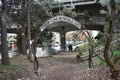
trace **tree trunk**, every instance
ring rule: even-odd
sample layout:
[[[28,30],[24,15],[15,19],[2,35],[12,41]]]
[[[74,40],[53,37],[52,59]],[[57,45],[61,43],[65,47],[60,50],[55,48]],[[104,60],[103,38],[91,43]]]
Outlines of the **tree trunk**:
[[[39,29],[37,29],[39,28],[35,29],[34,33],[35,31],[33,39],[34,41],[34,52],[36,53],[37,44],[37,40],[39,33]]]
[[[5,16],[6,18],[6,11],[7,13],[6,8],[6,0],[2,0],[2,12],[3,16],[2,14],[2,18],[1,22],[2,20],[1,24],[2,22],[1,29],[1,41],[2,55],[2,64],[5,65],[9,65],[10,62],[8,53],[7,44],[7,28],[6,21]]]
[[[32,53],[33,55],[32,51],[32,47],[31,34],[31,29],[30,20],[31,22],[30,15],[31,5],[30,4],[30,0],[28,0],[28,7],[27,8],[28,12],[27,16],[28,20],[27,18],[28,22],[27,21],[28,25],[28,47],[29,51],[28,56],[28,61],[29,59],[32,63],[33,59]]]
[[[104,52],[104,57],[106,62],[109,67],[112,74],[111,76],[116,80],[119,80],[119,77],[117,76],[119,76],[116,69],[115,65],[111,59],[110,59],[109,55],[110,45],[112,40],[113,34],[112,36],[113,32],[114,23],[115,15],[115,1],[114,0],[110,0],[111,7],[111,11],[110,22],[109,21],[110,26],[108,32],[107,40],[105,45]]]
[[[36,54],[37,48],[37,39],[39,32],[38,34],[39,29],[37,29],[33,32],[36,32],[34,34],[33,41],[34,39],[33,46],[33,51],[34,63],[34,71],[38,73],[39,67],[39,65]]]
[[[25,36],[26,31],[25,30],[25,26],[23,24],[21,31],[21,54],[22,54],[26,55],[27,54],[26,47],[26,36],[25,38],[26,34]]]
[[[87,32],[87,35],[86,35],[86,33],[83,32],[86,37],[89,43],[89,58],[88,58],[88,65],[89,65],[89,68],[92,68],[92,63],[94,62],[92,61],[92,55],[93,55],[93,45],[92,45],[92,41],[93,41],[92,38],[89,32],[88,32],[88,30],[85,28],[85,26],[82,26],[85,30]],[[89,35],[87,36],[87,35]],[[90,36],[88,37],[88,36]]]
[[[88,63],[89,61],[89,68],[92,68],[93,60],[92,62],[93,51],[93,47],[94,46],[90,45],[89,54]]]
[[[20,37],[21,35],[21,54],[22,54],[26,55],[27,53],[27,47],[26,44],[27,46],[26,35],[26,29],[25,31],[26,23],[25,25],[26,21],[25,17],[26,19],[26,16],[27,12],[26,14],[27,11],[26,8],[25,4],[26,6],[26,0],[22,0],[22,4],[21,4],[23,11],[22,13],[17,13],[20,15],[17,15],[21,17],[20,25],[21,24],[22,25],[21,32]]]

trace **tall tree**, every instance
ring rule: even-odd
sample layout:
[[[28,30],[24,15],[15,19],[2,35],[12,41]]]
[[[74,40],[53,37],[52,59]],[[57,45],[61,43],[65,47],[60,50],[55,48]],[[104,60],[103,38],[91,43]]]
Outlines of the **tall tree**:
[[[110,18],[109,22],[109,26],[107,34],[107,39],[104,50],[104,57],[107,64],[110,68],[111,74],[112,72],[112,76],[115,80],[119,80],[120,78],[118,72],[118,70],[117,70],[115,65],[113,61],[110,59],[109,54],[110,49],[110,45],[112,41],[114,28],[115,14],[115,0],[110,0],[110,5],[111,11],[110,16],[109,20]]]
[[[40,33],[41,35],[41,31],[39,29],[40,26],[47,20],[52,17],[52,13],[50,11],[50,6],[51,0],[47,0],[43,1],[39,0],[37,1],[33,1],[31,2],[31,6],[30,10],[31,8],[30,13],[30,20],[31,32],[32,30],[31,35],[31,39],[34,40],[34,45],[36,45],[36,47],[37,47],[36,43],[37,45],[37,39],[39,36]]]
[[[2,15],[1,22],[2,20],[1,24],[2,22],[1,27],[1,41],[2,55],[2,64],[5,65],[9,65],[10,62],[8,53],[7,44],[7,25],[6,21],[7,9],[7,0],[2,0]]]

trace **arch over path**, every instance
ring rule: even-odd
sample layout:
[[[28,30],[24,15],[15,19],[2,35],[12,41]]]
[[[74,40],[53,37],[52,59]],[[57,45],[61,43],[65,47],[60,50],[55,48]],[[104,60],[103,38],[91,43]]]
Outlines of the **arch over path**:
[[[75,20],[71,18],[66,16],[60,15],[61,16],[57,16],[50,19],[45,22],[40,28],[41,32],[47,29],[48,30],[50,30],[54,32],[59,32],[60,34],[60,36],[61,40],[60,38],[61,44],[61,50],[64,51],[66,50],[66,32],[70,31],[77,30],[81,29],[82,24],[81,24]],[[56,27],[58,28],[55,28]]]
[[[48,28],[50,27],[58,27],[63,26],[61,27],[65,26],[64,27],[69,24],[77,28],[77,29],[81,29],[81,25],[83,24],[81,24],[75,20],[71,18],[66,16],[60,15],[61,16],[57,16],[50,19],[45,22],[40,28],[41,31],[43,31]],[[61,23],[61,24],[60,25],[60,23]],[[51,25],[52,25],[53,26],[51,26]],[[70,27],[69,26],[69,28],[70,28]],[[73,30],[74,30],[74,29],[73,28]],[[69,30],[68,29],[68,31],[69,31]]]

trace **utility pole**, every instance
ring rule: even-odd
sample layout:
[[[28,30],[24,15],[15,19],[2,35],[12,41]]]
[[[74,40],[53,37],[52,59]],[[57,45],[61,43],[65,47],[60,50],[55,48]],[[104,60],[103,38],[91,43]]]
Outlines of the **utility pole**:
[[[28,60],[33,61],[32,58],[32,49],[31,44],[32,46],[31,35],[31,30],[30,26],[31,28],[30,23],[30,9],[31,7],[30,0],[28,0],[28,47],[29,51],[28,56]]]

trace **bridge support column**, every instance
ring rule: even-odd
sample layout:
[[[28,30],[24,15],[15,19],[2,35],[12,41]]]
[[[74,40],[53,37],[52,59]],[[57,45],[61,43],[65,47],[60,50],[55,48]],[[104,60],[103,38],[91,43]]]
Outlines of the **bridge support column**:
[[[60,37],[61,45],[61,51],[65,51],[66,49],[66,33],[64,32],[65,33],[60,33]]]

